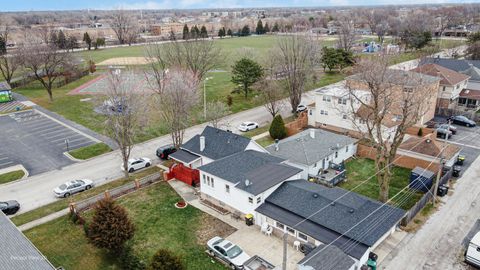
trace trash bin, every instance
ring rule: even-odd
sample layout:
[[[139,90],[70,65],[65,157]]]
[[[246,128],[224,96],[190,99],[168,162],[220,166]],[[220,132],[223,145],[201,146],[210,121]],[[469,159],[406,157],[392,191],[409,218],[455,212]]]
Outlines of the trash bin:
[[[465,156],[464,155],[460,155],[457,157],[457,161],[456,161],[455,165],[461,165],[459,166],[463,165],[463,164],[465,160]]]
[[[369,255],[369,259],[370,259],[376,262],[378,258],[378,255],[376,253],[372,252],[370,252]]]
[[[376,261],[375,261],[370,258],[369,258],[367,262],[367,265],[370,269],[375,270],[377,269],[377,265]]]
[[[458,177],[460,176],[461,168],[458,166],[453,166],[452,172],[452,176],[454,177]]]
[[[247,226],[252,226],[254,223],[254,218],[252,214],[249,214],[245,215],[245,221]]]
[[[448,187],[444,185],[440,185],[442,186],[439,186],[437,191],[437,195],[441,197],[445,196],[448,192]]]

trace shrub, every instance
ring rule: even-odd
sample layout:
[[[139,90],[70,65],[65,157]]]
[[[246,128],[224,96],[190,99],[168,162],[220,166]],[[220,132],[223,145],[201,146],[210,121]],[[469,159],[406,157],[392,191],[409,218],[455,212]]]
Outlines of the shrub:
[[[123,269],[134,270],[144,270],[146,269],[146,265],[134,252],[131,246],[130,245],[126,245],[121,255],[121,256],[120,260],[123,267]]]
[[[98,201],[94,209],[95,210],[93,218],[89,226],[88,232],[89,230],[88,236],[92,244],[99,248],[105,248],[117,254],[120,254],[126,241],[132,238],[134,234],[134,225],[130,220],[125,209],[117,204],[111,199],[105,199]]]
[[[148,268],[148,270],[184,270],[185,268],[182,263],[179,257],[175,255],[171,252],[167,250],[163,249],[159,249],[155,254],[152,258],[152,259]]]
[[[227,98],[227,104],[230,108],[231,107],[233,103],[233,99],[232,96],[228,95]]]
[[[282,119],[281,115],[276,115],[273,120],[269,129],[269,133],[272,138],[275,139],[282,139],[286,137],[287,135],[287,130],[284,123],[283,119]]]
[[[417,135],[420,137],[424,136],[423,135],[423,129],[421,128],[419,128]]]

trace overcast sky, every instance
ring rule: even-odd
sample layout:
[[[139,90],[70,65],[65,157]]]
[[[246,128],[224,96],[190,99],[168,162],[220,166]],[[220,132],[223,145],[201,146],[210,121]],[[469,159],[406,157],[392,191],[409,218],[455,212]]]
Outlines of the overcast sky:
[[[368,0],[155,0],[74,0],[0,0],[0,11],[20,11],[43,10],[61,10],[84,9],[115,9],[121,7],[125,9],[187,9],[210,8],[268,7],[330,6],[365,5],[402,4],[450,3],[479,3],[480,0],[472,0],[468,1],[462,0]]]

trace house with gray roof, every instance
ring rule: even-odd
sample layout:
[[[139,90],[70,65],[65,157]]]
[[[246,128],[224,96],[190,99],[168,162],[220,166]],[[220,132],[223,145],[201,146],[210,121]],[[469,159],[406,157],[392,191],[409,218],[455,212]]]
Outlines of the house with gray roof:
[[[206,126],[202,133],[196,135],[181,146],[179,150],[169,156],[171,158],[176,161],[181,163],[187,167],[194,168],[207,164],[215,160],[219,159],[250,149],[258,151],[265,152],[264,148],[259,145],[254,141],[249,138],[227,131],[216,128],[210,126]]]
[[[324,245],[335,246],[355,261],[357,269],[367,261],[369,253],[374,249],[387,237],[393,232],[400,221],[405,215],[405,211],[373,200],[358,194],[337,187],[329,188],[303,180],[293,180],[282,183],[256,210],[257,223],[261,226],[267,223],[274,228],[274,235],[288,234],[290,238],[301,242],[313,244],[317,246]],[[301,260],[304,266],[315,262],[314,258]],[[329,249],[322,250],[311,255],[325,256]]]
[[[271,155],[285,159],[287,164],[297,167],[302,169],[302,179],[309,179],[310,177],[325,176],[332,170],[333,165],[337,165],[352,157],[356,152],[356,144],[357,140],[353,138],[321,129],[310,128],[285,139],[279,141],[279,142],[269,146],[266,149]]]
[[[298,263],[298,270],[316,270],[320,269],[339,270],[355,270],[355,261],[341,250],[334,245],[326,245],[320,244],[300,261]]]
[[[246,150],[214,161],[205,165],[199,167],[201,184],[200,188],[202,199],[206,200],[223,208],[232,211],[237,211],[244,214],[254,214],[254,209],[260,205],[273,191],[285,181],[300,178],[301,169],[285,164],[285,159],[273,156],[266,153],[253,150]]]
[[[0,258],[0,269],[11,269],[34,270],[51,270],[56,269],[47,259],[30,241],[10,220],[4,213],[0,211],[0,251],[1,249]]]

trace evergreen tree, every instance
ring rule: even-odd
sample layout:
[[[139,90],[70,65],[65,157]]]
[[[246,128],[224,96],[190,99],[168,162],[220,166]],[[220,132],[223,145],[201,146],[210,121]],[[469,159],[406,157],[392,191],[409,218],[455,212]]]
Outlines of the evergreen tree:
[[[85,32],[83,38],[83,40],[87,45],[88,50],[91,50],[92,40],[89,35],[88,32]]]
[[[0,55],[3,55],[7,53],[7,49],[6,40],[4,38],[0,36]]]
[[[97,38],[95,43],[94,45],[95,49],[97,49],[102,46],[105,46],[105,38]]]
[[[171,30],[169,34],[169,40],[174,41],[176,40],[176,36],[173,30]]]
[[[178,257],[170,251],[163,249],[159,249],[154,255],[147,269],[150,270],[184,270],[185,268],[181,261],[179,257]]]
[[[228,36],[233,37],[233,33],[231,29],[228,29],[227,34]]]
[[[203,38],[208,38],[208,33],[206,27],[203,25],[201,28],[200,33],[200,37]]]
[[[245,25],[241,30],[241,34],[239,35],[244,36],[249,36],[250,34],[250,29],[248,25]]]
[[[270,28],[268,24],[268,22],[267,22],[264,27],[264,33],[269,33],[270,32]]]
[[[221,28],[220,30],[219,28],[218,35],[221,39],[222,38],[225,36],[225,28]]]
[[[285,126],[285,124],[281,115],[279,114],[277,114],[274,118],[270,126],[269,131],[270,136],[274,139],[280,139],[278,140],[285,138],[287,135],[287,130]]]
[[[279,32],[279,26],[277,22],[276,21],[271,31],[274,32]]]
[[[232,77],[231,81],[236,84],[242,84],[244,93],[246,99],[251,86],[263,77],[263,68],[255,61],[248,58],[243,58],[233,64],[235,65],[232,68]]]
[[[58,48],[62,49],[66,49],[67,47],[67,39],[63,31],[61,29],[58,34],[57,40],[57,44]]]
[[[112,199],[103,199],[105,200],[98,201],[95,207],[93,218],[88,228],[88,237],[93,245],[99,248],[105,248],[117,254],[120,254],[124,247],[125,242],[133,237],[135,228],[128,216],[127,212],[124,207],[117,205]]]
[[[264,34],[264,30],[262,21],[260,20],[258,20],[256,28],[256,33],[257,35],[261,35]]]
[[[183,37],[182,35],[183,40],[188,40],[189,38],[189,30],[187,24],[185,24],[183,28]]]
[[[66,49],[69,50],[69,49],[72,50],[76,48],[78,48],[78,42],[76,37],[74,36],[69,36],[67,40],[67,44]]]

